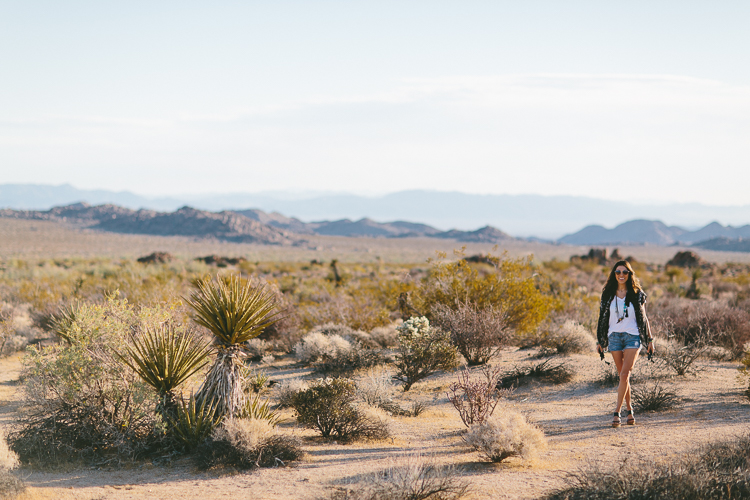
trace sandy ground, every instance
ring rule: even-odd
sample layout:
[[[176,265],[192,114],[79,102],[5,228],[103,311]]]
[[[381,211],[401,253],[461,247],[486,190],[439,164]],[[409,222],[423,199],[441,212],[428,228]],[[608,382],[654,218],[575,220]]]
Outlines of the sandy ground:
[[[454,464],[471,485],[470,499],[533,499],[565,484],[566,473],[595,462],[616,466],[627,461],[659,462],[675,458],[706,442],[746,433],[750,412],[750,403],[742,393],[744,389],[736,378],[738,364],[705,360],[700,362],[701,373],[684,378],[668,378],[663,381],[684,399],[677,409],[662,413],[640,414],[636,426],[609,427],[615,396],[614,389],[602,387],[596,382],[603,376],[605,365],[593,354],[565,358],[579,373],[574,381],[561,386],[531,385],[518,390],[495,411],[512,408],[525,414],[544,430],[550,446],[530,463],[513,458],[501,464],[487,463],[460,440],[463,425],[444,394],[455,374],[437,375],[415,385],[409,393],[396,392],[398,400],[404,407],[414,400],[428,404],[426,412],[415,418],[389,418],[393,438],[386,441],[343,445],[321,440],[312,431],[296,427],[291,412],[281,428],[302,437],[307,457],[294,466],[241,473],[199,472],[186,459],[167,467],[145,464],[117,470],[82,469],[54,472],[23,469],[16,471],[30,487],[24,497],[31,499],[193,499],[232,498],[274,499],[315,499],[328,495],[334,488],[353,487],[364,478],[414,453],[430,456],[439,463]],[[0,361],[0,419],[6,423],[11,421],[18,407],[17,380],[20,367],[19,356]],[[280,360],[268,369],[272,380],[311,375],[309,371],[296,368],[291,361]],[[505,367],[531,362],[532,351],[504,351],[495,362]],[[657,372],[642,358],[635,369],[636,383],[644,383]]]

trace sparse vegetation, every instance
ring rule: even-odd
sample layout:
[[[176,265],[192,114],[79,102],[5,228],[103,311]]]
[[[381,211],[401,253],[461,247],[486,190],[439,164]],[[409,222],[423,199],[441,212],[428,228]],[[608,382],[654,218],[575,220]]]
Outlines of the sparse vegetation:
[[[472,380],[468,369],[464,369],[458,376],[458,381],[453,383],[449,387],[448,399],[458,412],[463,423],[468,427],[477,424],[481,424],[491,416],[500,400],[509,391],[497,389],[500,372],[499,368],[492,368],[485,366],[481,371],[481,378]]]
[[[635,410],[641,412],[657,412],[670,410],[676,406],[680,401],[678,394],[674,391],[663,386],[661,382],[657,381],[649,384],[640,384],[632,387],[631,392],[632,402]]]
[[[498,388],[505,389],[510,389],[527,384],[534,380],[546,383],[555,384],[563,384],[571,381],[575,375],[574,370],[569,366],[563,362],[553,362],[551,358],[534,365],[523,367],[519,366],[502,376],[498,383]]]
[[[568,474],[569,487],[542,497],[546,500],[628,500],[633,499],[654,500],[668,498],[678,498],[682,500],[720,500],[750,497],[750,464],[747,459],[747,451],[750,446],[750,438],[743,437],[709,445],[694,453],[687,453],[675,463],[664,465],[631,461],[611,469],[593,465],[588,468]]]

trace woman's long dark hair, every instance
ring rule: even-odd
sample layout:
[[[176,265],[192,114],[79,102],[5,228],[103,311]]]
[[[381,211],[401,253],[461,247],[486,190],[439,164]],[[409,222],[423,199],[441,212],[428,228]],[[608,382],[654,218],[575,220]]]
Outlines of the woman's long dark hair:
[[[616,279],[615,271],[618,267],[623,266],[627,268],[629,272],[628,280],[627,280],[626,285],[628,292],[634,294],[642,290],[642,289],[639,279],[636,277],[633,269],[629,262],[625,260],[620,260],[613,265],[607,281],[603,288],[602,293],[603,297],[611,297],[615,295],[618,287],[618,283]]]

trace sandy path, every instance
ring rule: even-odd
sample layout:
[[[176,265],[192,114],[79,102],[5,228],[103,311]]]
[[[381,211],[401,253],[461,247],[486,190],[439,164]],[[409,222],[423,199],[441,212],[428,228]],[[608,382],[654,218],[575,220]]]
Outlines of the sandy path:
[[[596,356],[578,355],[569,359],[579,373],[575,381],[562,386],[534,386],[520,389],[504,404],[526,414],[544,430],[549,440],[549,448],[530,464],[515,460],[496,465],[487,463],[462,443],[460,435],[463,426],[445,397],[445,389],[452,380],[451,375],[442,375],[416,385],[411,392],[400,396],[403,406],[413,399],[427,402],[430,408],[417,418],[393,418],[390,423],[395,438],[386,442],[340,445],[317,439],[311,431],[296,428],[292,421],[283,425],[286,429],[303,437],[307,458],[293,467],[260,470],[247,473],[223,474],[198,472],[187,459],[167,467],[148,464],[128,469],[110,470],[83,469],[70,472],[44,472],[22,469],[19,473],[31,487],[26,498],[95,499],[172,499],[249,498],[258,499],[319,498],[334,488],[355,484],[364,476],[387,467],[398,457],[417,452],[434,456],[436,461],[455,464],[472,486],[472,499],[529,499],[563,485],[566,473],[593,461],[615,464],[627,460],[663,461],[678,456],[702,443],[746,432],[750,406],[736,377],[737,364],[703,361],[700,376],[664,381],[685,399],[680,408],[669,412],[637,415],[638,426],[615,429],[608,426],[615,395],[614,390],[600,387],[595,381],[601,377],[603,365]],[[0,418],[7,421],[16,408],[14,379],[18,376],[20,363],[17,357],[0,362]],[[528,352],[506,352],[501,358],[501,363],[508,366],[528,359]],[[271,378],[285,378],[300,373],[287,369],[271,371]],[[642,380],[649,371],[643,359],[636,368]]]

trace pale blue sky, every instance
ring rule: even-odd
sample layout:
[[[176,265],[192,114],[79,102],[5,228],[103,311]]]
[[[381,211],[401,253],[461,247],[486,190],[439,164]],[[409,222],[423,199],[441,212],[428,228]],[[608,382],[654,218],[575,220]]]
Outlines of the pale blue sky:
[[[125,189],[148,195],[265,190],[319,190],[378,193],[417,188],[486,193],[572,194],[608,198],[736,204],[750,203],[750,2],[649,1],[645,2],[573,1],[181,2],[148,1],[110,2],[44,2],[0,0],[0,183],[69,183],[81,188]]]

